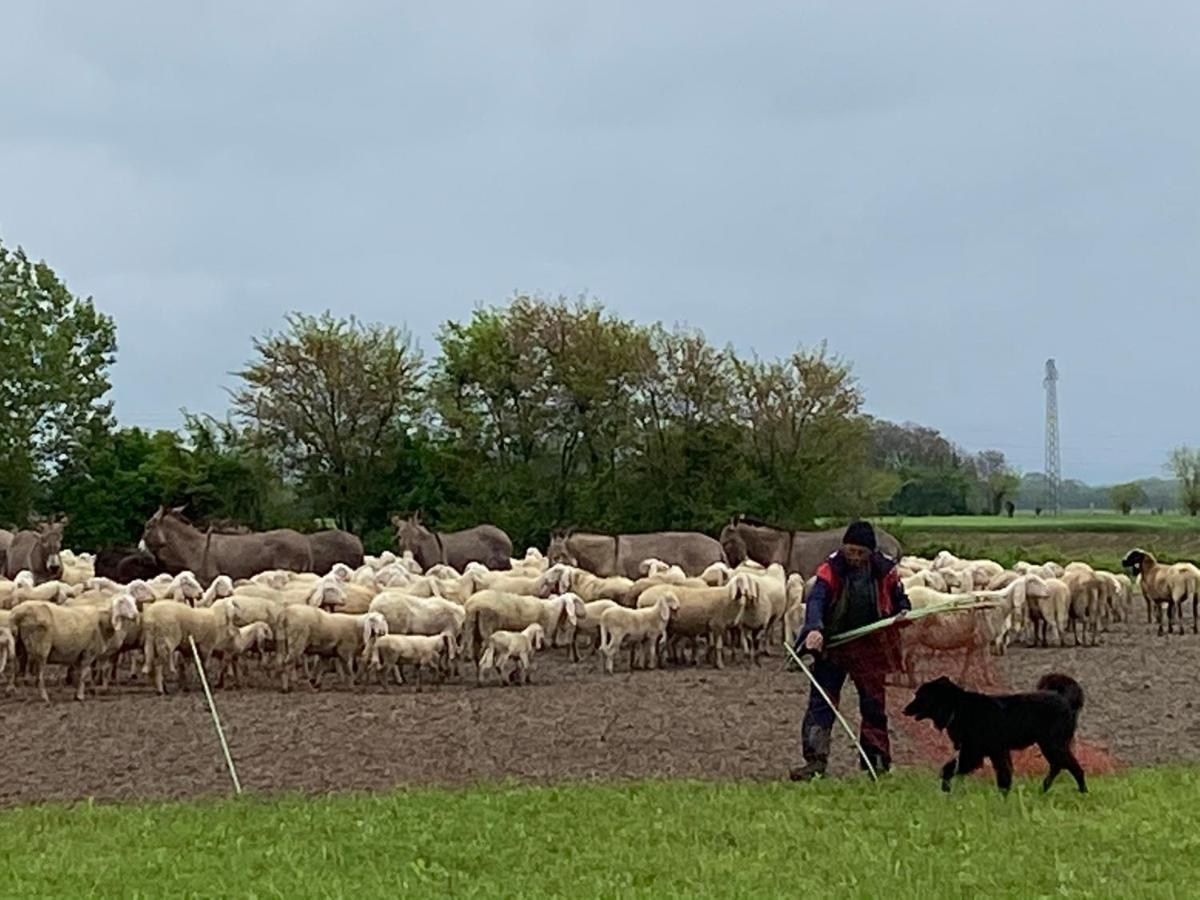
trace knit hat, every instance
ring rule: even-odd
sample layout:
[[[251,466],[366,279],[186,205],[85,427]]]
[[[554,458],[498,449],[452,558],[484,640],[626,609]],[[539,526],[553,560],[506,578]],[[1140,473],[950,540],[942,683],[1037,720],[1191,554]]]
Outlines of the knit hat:
[[[847,528],[843,540],[843,544],[862,547],[874,551],[877,545],[875,533],[871,524],[866,521],[855,521]]]

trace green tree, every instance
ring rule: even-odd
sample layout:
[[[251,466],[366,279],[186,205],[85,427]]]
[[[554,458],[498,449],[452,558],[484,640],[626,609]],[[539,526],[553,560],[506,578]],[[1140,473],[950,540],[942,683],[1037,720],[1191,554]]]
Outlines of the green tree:
[[[734,360],[735,405],[734,418],[744,430],[746,457],[756,484],[751,494],[764,515],[777,520],[800,524],[822,514],[846,514],[846,486],[861,483],[867,472],[868,422],[859,413],[863,396],[846,363],[830,356],[823,346],[811,351],[798,351],[783,361]]]
[[[327,312],[319,317],[296,312],[288,317],[285,331],[254,340],[255,358],[238,375],[244,385],[233,394],[233,412],[242,423],[250,426],[263,451],[271,454],[281,474],[296,481],[315,506],[336,520],[341,527],[359,530],[365,527],[364,512],[385,473],[390,450],[402,443],[419,407],[422,360],[408,333],[400,328],[337,318]]]
[[[1200,513],[1200,451],[1185,445],[1172,450],[1166,467],[1179,482],[1179,488],[1181,505],[1192,517]]]
[[[1016,497],[1021,485],[1020,475],[1008,464],[1003,452],[996,450],[985,450],[975,456],[975,466],[978,479],[985,498],[986,508],[991,515],[1001,515],[1005,498]]]
[[[116,353],[116,330],[111,318],[98,312],[91,299],[74,297],[45,262],[31,262],[22,249],[11,250],[0,243],[0,365],[4,368],[0,384],[0,520],[22,525],[29,519],[47,482],[97,430],[108,427],[112,406],[103,399],[109,390],[108,370]]]
[[[1133,508],[1146,502],[1147,496],[1143,487],[1137,481],[1114,486],[1109,491],[1109,495],[1112,506],[1124,515],[1129,515]]]

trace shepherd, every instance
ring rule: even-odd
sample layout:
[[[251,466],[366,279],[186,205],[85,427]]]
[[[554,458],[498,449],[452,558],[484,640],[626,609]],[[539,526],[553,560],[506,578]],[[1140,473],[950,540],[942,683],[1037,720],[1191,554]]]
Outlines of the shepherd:
[[[898,632],[890,627],[826,651],[826,635],[834,636],[897,615],[897,626],[909,625],[905,615],[911,607],[896,569],[896,561],[877,551],[875,531],[869,522],[855,521],[845,532],[842,547],[819,566],[806,608],[805,623],[795,641],[797,655],[813,655],[812,677],[836,705],[847,676],[852,680],[858,693],[861,718],[860,744],[877,772],[888,771],[891,761],[886,705],[885,675],[901,668],[901,650]],[[811,691],[800,734],[805,763],[789,770],[792,781],[807,781],[823,776],[827,768],[834,711],[814,685]],[[860,759],[860,767],[866,769],[866,762]]]

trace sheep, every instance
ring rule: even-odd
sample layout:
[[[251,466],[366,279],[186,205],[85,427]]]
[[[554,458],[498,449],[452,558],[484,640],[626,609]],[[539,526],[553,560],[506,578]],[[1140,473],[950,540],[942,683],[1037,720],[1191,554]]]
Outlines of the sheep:
[[[385,670],[392,673],[396,682],[404,684],[402,664],[413,664],[416,670],[417,690],[421,689],[421,668],[431,668],[440,680],[453,657],[453,640],[448,634],[428,635],[397,635],[388,633],[387,625],[380,614],[368,613],[363,622],[363,637],[364,647],[362,658],[366,669],[377,672],[380,684],[386,688]]]
[[[215,647],[215,652],[222,659],[217,684],[218,689],[224,687],[226,672],[232,671],[235,686],[241,687],[241,678],[239,664],[240,658],[248,653],[257,652],[261,663],[265,662],[267,654],[273,644],[273,628],[265,622],[254,622],[237,628]]]
[[[0,675],[4,674],[10,660],[15,659],[16,653],[16,642],[11,628],[7,623],[0,626]],[[10,679],[8,686],[9,690],[12,690],[13,683]]]
[[[174,577],[167,589],[162,599],[176,600],[194,606],[205,597],[205,593],[195,575],[191,571],[185,570]]]
[[[291,573],[281,570],[269,570],[253,575],[250,579],[251,583],[277,591],[283,591],[292,579]]]
[[[786,583],[787,607],[784,617],[783,624],[784,631],[783,642],[787,643],[793,640],[802,629],[806,610],[805,602],[809,587],[803,575],[797,573],[793,573],[788,576]]]
[[[493,669],[503,686],[513,682],[529,684],[531,680],[532,660],[534,652],[542,650],[545,645],[545,632],[541,624],[534,623],[519,631],[496,630],[488,638],[477,668],[477,684],[482,685],[484,670]],[[513,669],[506,675],[504,671],[506,663],[513,663]]]
[[[232,596],[235,590],[232,580],[228,575],[218,575],[204,591],[197,605],[203,607],[211,607],[217,600]]]
[[[562,622],[572,627],[587,613],[584,604],[576,594],[568,593],[547,599],[517,596],[486,590],[474,594],[465,604],[466,616],[464,625],[465,651],[477,663],[483,651],[484,642],[495,630],[521,630],[531,624],[541,624],[548,640],[552,642]]]
[[[370,605],[369,612],[377,612],[383,615],[388,625],[389,633],[430,636],[445,634],[451,639],[450,660],[457,672],[458,647],[461,643],[466,611],[462,606],[440,597],[421,598],[395,591],[385,591],[378,595]]]
[[[929,568],[917,572],[902,580],[906,591],[916,587],[927,587],[940,592],[948,592],[949,588],[941,572]]]
[[[621,576],[601,577],[582,569],[562,564],[557,564],[547,569],[542,575],[537,595],[546,597],[569,592],[578,595],[585,603],[600,600],[619,601],[622,597],[634,584],[632,580]]]
[[[688,578],[679,567],[672,567],[665,570],[660,570],[654,575],[642,577],[635,581],[619,600],[620,604],[628,608],[637,608],[642,594],[647,590],[656,586],[667,584],[690,587],[702,588],[711,587],[702,578]]]
[[[708,650],[717,669],[723,668],[724,635],[726,631],[740,624],[747,606],[757,601],[751,581],[747,578],[734,578],[727,587],[718,588],[667,584],[652,587],[642,593],[637,602],[638,609],[653,606],[664,593],[672,593],[679,600],[679,609],[671,618],[668,628],[668,636],[672,639],[689,638],[692,644],[694,664],[697,638],[704,636],[707,640]]]
[[[1067,568],[1062,580],[1068,587],[1071,599],[1070,608],[1070,619],[1072,632],[1077,646],[1088,641],[1089,633],[1093,647],[1099,642],[1099,628],[1102,612],[1101,583],[1091,568],[1081,564],[1072,563]],[[1083,624],[1083,638],[1081,642],[1078,631],[1079,622]]]
[[[359,653],[363,639],[362,626],[365,619],[373,614],[354,615],[339,613],[329,613],[318,607],[298,604],[285,607],[278,618],[275,633],[278,647],[277,656],[283,693],[290,691],[290,672],[306,655],[333,658],[344,683],[352,685],[354,657]],[[316,684],[309,680],[310,689],[319,688],[320,672],[318,668]]]
[[[194,608],[178,601],[162,600],[147,606],[142,616],[142,646],[144,658],[142,674],[152,676],[156,692],[161,695],[166,693],[163,676],[164,667],[173,675],[177,674],[175,652],[181,650],[185,667],[181,685],[186,689],[187,683],[189,638],[194,641],[203,665],[207,664],[216,649],[234,639],[237,633],[236,620],[238,600],[234,597],[219,600],[208,608]]]
[[[1176,602],[1180,627],[1180,633],[1183,633],[1183,618],[1184,604],[1191,599],[1193,616],[1193,633],[1200,633],[1200,580],[1200,569],[1191,563],[1184,562],[1175,564],[1170,567],[1171,576],[1174,580],[1175,587],[1172,593],[1178,596]]]
[[[47,662],[66,665],[75,671],[77,680],[75,700],[83,701],[93,662],[103,659],[113,646],[120,643],[122,633],[139,615],[133,598],[127,594],[117,594],[107,608],[71,608],[44,601],[33,600],[20,603],[12,610],[10,625],[20,642],[31,669],[36,670],[37,687],[44,702],[50,702],[44,679]]]
[[[286,590],[278,590],[251,583],[235,586],[232,598],[256,597],[270,601],[277,606],[306,605],[333,608],[339,608],[344,605],[346,597],[346,587],[335,580],[319,580],[310,585],[293,587]]]
[[[606,599],[584,602],[585,615],[579,618],[571,634],[568,642],[571,652],[571,661],[577,664],[580,660],[577,639],[580,634],[585,634],[589,636],[593,654],[598,649],[600,636],[599,623],[600,616],[608,609],[620,606],[615,601]]]
[[[1065,638],[1069,623],[1071,602],[1070,589],[1065,582],[1057,578],[1043,579],[1048,594],[1043,598],[1030,600],[1028,614],[1033,626],[1033,646],[1048,646],[1048,633],[1050,624],[1054,626],[1060,646],[1066,646]]]
[[[653,605],[632,610],[614,605],[600,614],[600,650],[603,656],[603,671],[613,675],[615,657],[626,639],[643,648],[643,658],[647,668],[655,668],[657,664],[657,650],[659,642],[664,640],[671,616],[680,609],[680,601],[674,593],[662,592]],[[633,660],[631,648],[631,669]]]
[[[7,596],[0,595],[0,608],[13,609],[24,601],[39,601],[62,605],[78,593],[82,593],[82,585],[73,587],[57,580],[48,581],[35,585],[32,573],[23,570],[13,581],[7,584],[12,586],[5,592]]]

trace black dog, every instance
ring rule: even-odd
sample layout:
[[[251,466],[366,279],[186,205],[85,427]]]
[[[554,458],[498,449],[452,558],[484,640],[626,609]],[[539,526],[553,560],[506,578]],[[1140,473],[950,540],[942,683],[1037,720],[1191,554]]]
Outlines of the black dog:
[[[1038,681],[1037,692],[994,696],[968,691],[944,676],[923,684],[903,712],[916,720],[931,720],[936,727],[947,732],[958,754],[941,769],[942,789],[948,792],[954,774],[965,775],[977,769],[987,757],[995,769],[998,788],[1006,793],[1012,784],[1012,765],[1010,751],[1037,745],[1051,767],[1043,785],[1043,791],[1048,790],[1058,774],[1065,769],[1074,777],[1080,791],[1086,793],[1085,773],[1070,748],[1084,699],[1082,688],[1074,679],[1062,674],[1048,674]]]

